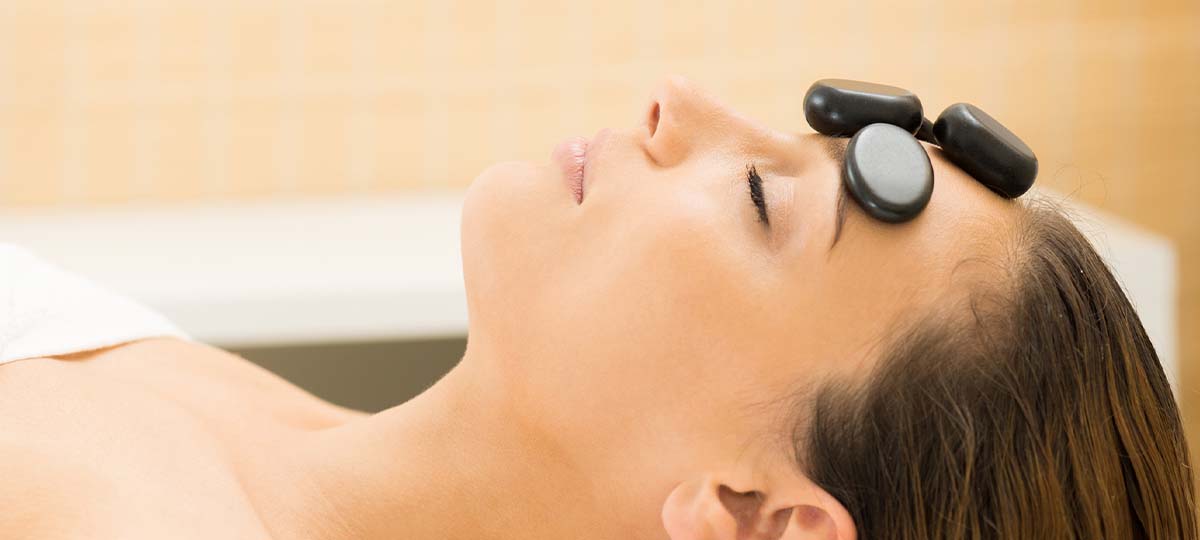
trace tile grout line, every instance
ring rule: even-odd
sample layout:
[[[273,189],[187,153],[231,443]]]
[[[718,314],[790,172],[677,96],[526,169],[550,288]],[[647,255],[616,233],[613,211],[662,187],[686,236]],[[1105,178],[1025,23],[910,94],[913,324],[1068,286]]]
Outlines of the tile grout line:
[[[15,169],[10,162],[11,158],[8,153],[14,140],[15,121],[10,118],[4,106],[7,102],[10,90],[9,83],[15,70],[11,64],[10,56],[6,54],[0,54],[0,206],[4,206],[11,199],[16,180],[13,176]],[[14,4],[10,3],[0,7],[0,19],[11,21],[15,20],[16,9]],[[11,35],[0,35],[0,50],[13,50]]]
[[[488,122],[492,140],[496,141],[496,146],[492,153],[491,160],[514,159],[519,145],[518,137],[512,137],[512,131],[521,125],[518,107],[520,89],[514,89],[507,81],[503,84],[491,84],[492,104],[490,108]],[[509,76],[509,71],[505,68],[516,55],[513,44],[516,38],[512,21],[519,17],[511,3],[503,2],[495,2],[495,31],[493,47],[493,65],[496,69],[496,78]]]
[[[369,4],[360,7],[359,11],[352,16],[352,39],[351,78],[354,84],[344,140],[347,146],[345,169],[347,191],[366,191],[380,183],[378,161],[382,143],[379,139],[379,127],[378,116],[371,113],[373,103],[379,101],[373,98],[378,95],[380,32],[379,17],[374,16],[373,10],[386,8],[378,4]]]
[[[85,87],[82,73],[89,59],[77,36],[80,16],[72,11],[72,0],[64,0],[57,8],[64,18],[64,44],[61,68],[63,72],[63,88],[59,111],[62,124],[62,138],[60,142],[60,177],[58,181],[59,204],[82,202],[86,200],[88,175],[82,159],[88,143],[86,132],[86,116],[81,111],[84,101],[79,94],[79,89]]]
[[[423,90],[426,107],[423,120],[424,130],[424,174],[419,185],[425,188],[443,186],[451,181],[448,177],[450,156],[449,109],[447,97],[444,91],[448,78],[445,74],[447,60],[445,52],[448,48],[446,40],[459,38],[452,24],[449,3],[436,2],[426,5],[423,44],[425,71],[429,78],[424,84]]]
[[[133,173],[131,194],[135,199],[141,196],[154,196],[156,189],[156,179],[159,173],[162,130],[162,115],[150,109],[151,93],[160,86],[156,83],[163,78],[161,52],[162,42],[161,27],[163,15],[154,2],[140,2],[136,9],[135,24],[136,45],[134,78],[137,86],[132,96],[135,120],[131,134],[133,153]]]
[[[229,151],[232,144],[233,124],[231,120],[232,96],[232,68],[234,53],[232,29],[227,20],[223,20],[211,6],[206,13],[207,34],[212,44],[207,53],[208,81],[205,91],[205,113],[202,125],[204,152],[205,187],[209,194],[220,196],[236,191],[236,186],[232,185]]]
[[[279,70],[277,75],[280,86],[278,90],[281,105],[273,139],[273,152],[275,176],[271,191],[278,193],[294,192],[301,186],[298,177],[300,168],[299,159],[302,151],[300,147],[305,126],[301,115],[303,108],[301,93],[297,91],[306,81],[301,79],[306,55],[303,23],[297,9],[280,10],[278,24]]]

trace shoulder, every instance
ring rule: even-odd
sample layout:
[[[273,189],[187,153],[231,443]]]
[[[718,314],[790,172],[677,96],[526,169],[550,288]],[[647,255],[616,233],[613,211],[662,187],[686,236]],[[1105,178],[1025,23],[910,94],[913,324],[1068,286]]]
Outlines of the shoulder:
[[[88,502],[103,497],[108,490],[104,479],[70,453],[46,445],[44,440],[28,440],[24,434],[5,431],[0,437],[0,484],[0,530],[5,531],[5,537],[50,539],[77,537],[86,528],[81,525],[94,520],[85,515],[95,507]],[[90,534],[97,531],[88,527]]]
[[[114,538],[122,525],[121,506],[131,488],[145,489],[148,483],[137,473],[140,467],[158,466],[153,455],[167,442],[176,441],[192,422],[179,408],[118,377],[109,375],[84,362],[39,357],[0,366],[0,479],[0,531],[20,530],[19,538]]]
[[[70,536],[73,524],[81,522],[79,512],[88,506],[80,503],[90,497],[103,496],[105,484],[86,459],[90,452],[76,444],[72,436],[73,430],[65,419],[70,417],[79,388],[74,372],[52,359],[29,359],[0,366],[0,479],[0,531],[18,531],[17,538],[64,538]]]
[[[212,425],[187,406],[183,390],[162,379],[163,374],[132,372],[90,363],[94,360],[37,359],[13,363],[0,370],[0,488],[0,537],[9,538],[8,531],[18,531],[12,538],[131,538],[153,530],[157,538],[228,537],[229,530],[250,530],[254,525],[250,509],[230,505],[244,496],[229,462],[229,449],[213,436]],[[197,516],[220,510],[226,519],[212,523]],[[222,534],[199,535],[206,526]],[[213,391],[213,386],[196,382],[204,390]]]

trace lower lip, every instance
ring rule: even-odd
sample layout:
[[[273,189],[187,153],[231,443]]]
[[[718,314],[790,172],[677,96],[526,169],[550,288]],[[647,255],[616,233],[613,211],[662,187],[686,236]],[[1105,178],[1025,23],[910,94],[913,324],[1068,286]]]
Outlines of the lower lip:
[[[572,192],[578,205],[583,199],[586,158],[589,141],[583,137],[574,137],[564,141],[556,146],[551,155],[552,160],[558,165],[569,188]]]

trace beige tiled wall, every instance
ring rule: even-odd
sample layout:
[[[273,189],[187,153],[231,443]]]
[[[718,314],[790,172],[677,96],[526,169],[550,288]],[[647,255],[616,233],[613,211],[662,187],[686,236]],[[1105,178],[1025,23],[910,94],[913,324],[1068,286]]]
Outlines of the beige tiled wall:
[[[976,2],[915,0],[720,2],[664,0],[473,2],[353,0],[130,0],[7,0],[0,5],[0,207],[140,201],[157,202],[463,186],[485,165],[498,159],[543,159],[553,143],[567,135],[635,122],[653,83],[667,72],[689,75],[744,110],[783,128],[803,129],[800,98],[811,79],[823,76],[860,78],[901,85],[918,92],[933,115],[953,101],[970,100],[990,111],[1029,141],[1042,158],[1042,181],[1174,238],[1181,251],[1183,388],[1191,420],[1200,420],[1200,177],[1200,3],[1193,1],[1096,0]]]
[[[868,78],[908,86],[921,94],[933,113],[955,100],[972,99],[1011,124],[1040,151],[1052,183],[1083,182],[1086,196],[1129,211],[1147,203],[1133,178],[1172,166],[1152,156],[1197,159],[1174,150],[1200,145],[1200,131],[1182,129],[1168,145],[1157,136],[1174,122],[1197,117],[1197,7],[1110,2],[1014,2],[973,5],[962,2],[800,2],[584,1],[446,2],[201,0],[67,1],[8,0],[0,11],[0,203],[9,206],[137,200],[160,201],[464,185],[487,163],[507,158],[542,159],[553,142],[569,134],[635,121],[655,80],[670,72],[688,74],[739,106],[782,127],[803,128],[799,99],[812,78],[828,75]],[[1169,94],[1179,94],[1184,115],[1172,110]]]

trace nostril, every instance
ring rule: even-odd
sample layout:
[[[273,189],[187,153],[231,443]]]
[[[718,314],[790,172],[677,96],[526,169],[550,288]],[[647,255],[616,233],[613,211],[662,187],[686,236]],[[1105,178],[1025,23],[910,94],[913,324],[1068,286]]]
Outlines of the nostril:
[[[648,118],[648,123],[649,133],[652,138],[655,135],[659,121],[660,113],[660,106],[658,101],[653,101]]]

